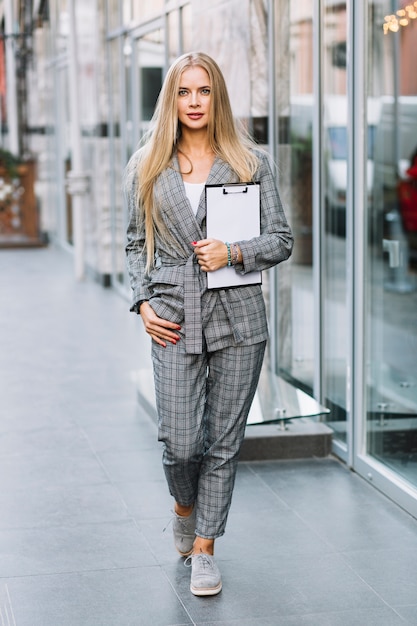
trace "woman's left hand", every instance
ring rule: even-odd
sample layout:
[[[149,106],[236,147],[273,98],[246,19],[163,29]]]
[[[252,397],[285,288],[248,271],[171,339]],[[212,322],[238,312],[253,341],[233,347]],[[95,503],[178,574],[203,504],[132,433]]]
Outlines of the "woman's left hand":
[[[213,239],[204,239],[197,242],[193,242],[194,251],[201,269],[207,272],[215,271],[227,265],[228,260],[227,247],[225,243],[219,240]]]

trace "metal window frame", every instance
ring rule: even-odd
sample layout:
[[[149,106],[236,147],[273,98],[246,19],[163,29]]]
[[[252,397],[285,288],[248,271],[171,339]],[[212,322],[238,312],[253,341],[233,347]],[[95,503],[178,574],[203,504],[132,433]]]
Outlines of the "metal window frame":
[[[366,60],[367,3],[356,3],[351,0],[349,8],[348,65],[348,110],[350,131],[348,148],[351,162],[348,171],[348,194],[347,239],[348,243],[347,256],[348,260],[349,344],[347,383],[347,395],[348,463],[350,467],[354,467],[354,457],[363,444],[363,438],[365,434],[364,415],[364,392],[365,370],[364,364],[365,284],[365,249],[367,238],[367,221],[366,216],[367,196],[366,192],[367,160],[367,125]]]
[[[324,403],[324,330],[323,317],[324,287],[325,283],[324,270],[325,254],[324,243],[324,174],[321,166],[323,150],[323,95],[324,89],[322,68],[323,64],[323,41],[322,32],[324,20],[324,5],[323,0],[319,0],[314,4],[313,19],[313,91],[315,105],[313,113],[313,262],[314,324],[314,352],[316,365],[314,373],[313,387],[314,395],[320,402]]]

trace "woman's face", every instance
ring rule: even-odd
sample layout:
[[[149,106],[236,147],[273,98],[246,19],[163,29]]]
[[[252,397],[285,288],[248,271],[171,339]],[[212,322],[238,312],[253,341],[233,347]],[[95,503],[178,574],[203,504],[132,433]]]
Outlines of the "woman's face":
[[[195,66],[187,69],[182,73],[177,97],[178,115],[178,119],[183,128],[187,128],[191,130],[200,130],[207,127],[209,119],[211,104],[211,88],[209,76],[206,70],[199,66]]]

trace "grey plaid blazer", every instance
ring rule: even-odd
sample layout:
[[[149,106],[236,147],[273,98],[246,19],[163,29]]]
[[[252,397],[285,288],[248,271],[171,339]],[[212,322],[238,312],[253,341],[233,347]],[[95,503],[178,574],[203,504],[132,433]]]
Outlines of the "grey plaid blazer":
[[[201,197],[197,215],[193,213],[185,191],[176,155],[172,165],[162,172],[155,185],[155,197],[159,210],[168,230],[177,243],[171,247],[157,238],[154,267],[148,275],[145,271],[146,255],[144,225],[138,217],[135,202],[135,177],[131,176],[126,188],[129,211],[126,252],[128,268],[133,295],[132,309],[139,300],[147,300],[158,316],[179,324],[184,331],[186,352],[196,354],[201,353],[203,334],[209,351],[220,349],[232,345],[248,345],[265,340],[268,335],[264,301],[260,284],[216,290],[207,290],[207,275],[200,268],[196,260],[191,242],[204,239],[206,235],[206,220],[205,193]],[[260,182],[261,200],[261,235],[250,240],[238,242],[243,256],[243,263],[235,267],[236,271],[243,273],[259,270],[265,270],[288,258],[291,254],[293,239],[280,199],[275,180],[266,153],[256,151],[260,164],[255,180]],[[228,164],[216,157],[206,184],[220,184],[238,182],[236,175]],[[140,155],[136,152],[129,163],[131,172]]]

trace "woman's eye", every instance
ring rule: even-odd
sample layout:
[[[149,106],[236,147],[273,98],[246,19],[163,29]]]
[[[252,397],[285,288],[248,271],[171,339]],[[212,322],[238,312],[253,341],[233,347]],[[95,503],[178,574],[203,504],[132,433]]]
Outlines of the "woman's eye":
[[[179,96],[183,96],[187,95],[187,91],[184,89],[180,89],[179,92]]]
[[[202,89],[202,94],[204,95],[208,95],[210,94],[210,90],[209,88],[206,88]]]

